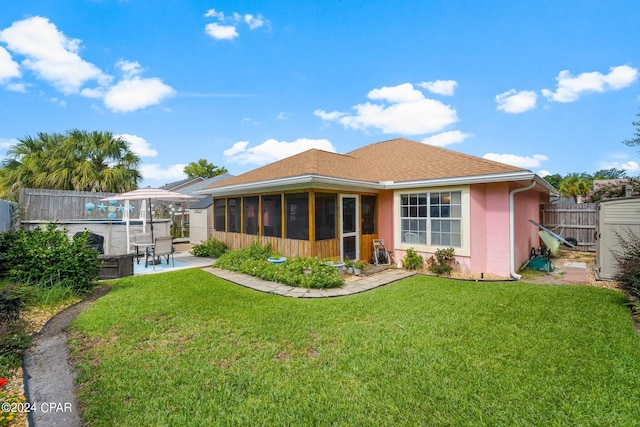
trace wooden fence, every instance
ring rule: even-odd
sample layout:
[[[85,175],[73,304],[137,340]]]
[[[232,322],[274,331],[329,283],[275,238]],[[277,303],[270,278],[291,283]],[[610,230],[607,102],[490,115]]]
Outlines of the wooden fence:
[[[113,211],[117,218],[122,218],[121,201],[112,208],[108,202],[101,202],[101,199],[114,195],[114,193],[57,190],[43,189],[22,189],[19,196],[20,220],[25,221],[39,220],[48,221],[54,221],[72,219],[107,219],[109,214]],[[137,218],[140,206],[140,201],[130,201],[135,210],[129,215],[133,218]],[[88,209],[87,205],[93,205],[93,209]]]
[[[596,251],[596,245],[595,235],[596,229],[596,215],[595,204],[591,203],[581,203],[577,204],[545,204],[540,206],[540,214],[541,224],[545,227],[564,237],[574,237],[578,242],[578,250],[585,251]]]
[[[7,231],[16,228],[17,211],[17,204],[4,200],[0,200],[0,232]]]

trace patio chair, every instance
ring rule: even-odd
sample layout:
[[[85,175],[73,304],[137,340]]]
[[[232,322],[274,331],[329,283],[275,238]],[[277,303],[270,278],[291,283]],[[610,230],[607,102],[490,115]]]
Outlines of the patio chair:
[[[139,234],[135,234],[134,237],[133,245],[135,253],[136,262],[139,264],[139,259],[146,254],[146,249],[152,244],[151,235],[148,233],[141,233]],[[141,248],[145,250],[141,252]]]
[[[145,267],[148,266],[149,257],[151,256],[152,264],[155,271],[155,263],[156,257],[161,258],[159,257],[165,256],[168,265],[170,257],[175,268],[175,263],[173,253],[173,238],[170,236],[163,236],[155,238],[153,246],[150,246],[146,252],[146,256]]]

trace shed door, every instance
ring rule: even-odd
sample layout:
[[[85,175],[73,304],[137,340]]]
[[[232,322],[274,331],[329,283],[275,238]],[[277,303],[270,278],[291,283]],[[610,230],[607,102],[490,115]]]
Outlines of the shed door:
[[[597,236],[598,240],[597,253],[597,266],[599,269],[600,278],[612,280],[616,273],[617,265],[614,256],[614,252],[622,250],[618,238],[618,234],[627,240],[629,230],[640,237],[640,199],[636,198],[630,198],[600,202],[597,214],[598,221],[597,226]]]
[[[358,216],[359,212],[358,207],[358,200],[357,196],[351,195],[341,195],[340,235],[341,249],[341,256],[343,260],[347,258],[354,260],[358,259],[359,255],[359,223]]]

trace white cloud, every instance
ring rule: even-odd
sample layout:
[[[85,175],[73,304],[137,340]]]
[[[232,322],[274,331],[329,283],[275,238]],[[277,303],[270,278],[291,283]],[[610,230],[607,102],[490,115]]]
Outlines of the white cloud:
[[[67,102],[65,100],[57,98],[58,97],[53,97],[48,99],[49,102],[59,105],[64,108],[67,106]]]
[[[497,110],[506,112],[507,113],[519,114],[535,108],[537,100],[537,94],[532,91],[521,91],[519,92],[513,89],[498,95],[494,98],[497,103]]]
[[[13,145],[17,144],[19,140],[15,139],[10,139],[0,138],[0,161],[4,160],[6,156],[6,151]]]
[[[173,96],[176,92],[172,87],[165,84],[158,78],[142,78],[138,75],[142,72],[140,66],[137,62],[125,61],[119,61],[117,65],[120,67],[124,74],[123,79],[113,86],[107,89],[104,95],[104,102],[107,107],[115,112],[128,112],[136,110],[160,103],[163,99]],[[91,93],[83,93],[87,96],[91,96]]]
[[[437,134],[429,137],[422,140],[423,143],[435,146],[442,147],[462,142],[466,139],[473,136],[472,134],[468,133],[464,133],[458,130],[448,131]]]
[[[249,26],[250,30],[255,30],[253,29],[259,28],[265,25],[265,21],[262,15],[258,14],[257,16],[253,16],[252,14],[245,14],[244,17],[244,22]]]
[[[46,18],[37,16],[16,22],[0,32],[0,40],[6,44],[9,51],[25,57],[21,64],[25,68],[34,72],[37,77],[49,83],[64,94],[79,94],[85,97],[101,99],[108,108],[116,112],[128,112],[160,103],[164,98],[175,94],[175,90],[162,82],[159,78],[140,78],[141,70],[140,64],[134,61],[120,61],[115,65],[123,72],[123,77],[116,85],[112,85],[113,77],[104,73],[96,66],[82,59],[79,55],[81,41],[77,39],[69,39],[52,23]],[[8,52],[0,47],[0,81],[4,72],[16,77],[16,69],[10,67],[12,62],[7,63]],[[6,88],[19,92],[26,92],[26,86],[22,83],[10,83]],[[68,101],[51,98],[64,106]],[[94,87],[82,87],[92,82]]]
[[[279,120],[289,120],[292,116],[292,114],[287,112],[279,112],[277,118]]]
[[[637,176],[640,172],[640,165],[635,161],[629,161],[625,162],[611,162],[601,163],[601,169],[612,169],[612,168],[625,170],[630,176]]]
[[[210,23],[205,26],[205,31],[208,35],[217,40],[232,40],[239,35],[235,27],[228,25],[221,25],[217,23]]]
[[[158,154],[157,150],[151,148],[150,143],[143,138],[135,135],[125,134],[120,134],[114,135],[116,138],[120,138],[127,142],[131,150],[136,154],[142,157],[154,157]]]
[[[10,139],[0,138],[0,149],[1,149],[5,150],[18,143],[18,140],[14,138],[12,139]]]
[[[519,167],[524,168],[536,168],[540,166],[542,162],[543,162],[549,159],[545,156],[540,154],[535,154],[529,157],[523,156],[519,156],[511,154],[506,154],[488,153],[483,156],[483,158]]]
[[[253,147],[247,148],[249,143],[245,141],[238,142],[229,149],[223,152],[228,162],[241,164],[242,165],[247,164],[264,165],[308,150],[314,148],[330,152],[336,152],[335,148],[327,139],[313,139],[301,138],[291,142],[279,141],[273,139],[269,139],[259,145]]]
[[[26,85],[22,83],[9,83],[11,84],[7,84],[6,88],[9,90],[16,92],[19,92],[26,93]]]
[[[457,82],[453,80],[434,80],[436,81],[422,82],[417,85],[433,93],[446,96],[453,96],[457,86]]]
[[[18,78],[22,75],[19,68],[19,64],[14,61],[13,60],[10,54],[7,50],[0,46],[0,84],[10,79],[14,78]]]
[[[209,9],[204,15],[204,17],[217,19],[218,22],[210,23],[205,26],[205,32],[211,37],[216,40],[232,40],[239,36],[238,29],[238,25],[242,22],[248,26],[251,31],[264,26],[269,27],[270,23],[260,14],[255,15],[251,14],[246,14],[242,15],[234,11],[230,17],[225,16],[224,12],[213,9]]]
[[[323,111],[325,110],[319,110],[319,109],[314,111],[314,115],[321,118],[322,120],[329,121],[336,121],[342,117],[347,115],[347,113],[337,112],[339,111],[327,112]]]
[[[187,178],[183,171],[186,164],[177,164],[167,167],[163,167],[158,164],[142,164],[140,167],[141,174],[144,180],[158,180],[166,183]]]
[[[206,17],[212,17],[216,18],[220,20],[224,20],[225,17],[223,12],[219,12],[214,9],[210,9],[203,15]]]
[[[422,92],[414,88],[412,84],[407,83],[396,86],[374,89],[367,94],[369,99],[382,102],[374,104],[369,102],[353,106],[355,113],[351,114],[336,111],[328,112],[317,110],[313,114],[324,120],[337,122],[348,128],[366,131],[373,127],[385,133],[390,134],[417,135],[438,132],[458,120],[455,109],[436,100],[425,98]]]
[[[235,143],[232,147],[233,148],[228,149],[223,152],[223,155],[227,157],[232,157],[239,153],[241,153],[245,151],[249,143],[249,141],[240,141]]]
[[[568,70],[561,71],[556,79],[558,83],[556,91],[554,92],[548,89],[543,89],[542,93],[549,101],[553,101],[566,103],[576,101],[584,93],[603,92],[621,89],[627,87],[636,81],[638,77],[638,70],[629,66],[623,65],[624,66],[611,67],[609,73],[605,75],[599,72],[591,72],[583,73],[574,78]]]
[[[38,76],[52,84],[57,89],[66,94],[78,93],[81,87],[89,81],[96,81],[101,85],[107,85],[111,78],[94,65],[82,59],[78,54],[80,50],[80,40],[68,38],[53,24],[46,18],[37,16],[14,22],[10,27],[0,31],[0,40],[6,43],[9,50],[16,54],[26,56],[21,65],[32,71]]]
[[[551,175],[551,174],[552,173],[547,170],[541,170],[537,172],[538,175],[544,178],[545,177]]]

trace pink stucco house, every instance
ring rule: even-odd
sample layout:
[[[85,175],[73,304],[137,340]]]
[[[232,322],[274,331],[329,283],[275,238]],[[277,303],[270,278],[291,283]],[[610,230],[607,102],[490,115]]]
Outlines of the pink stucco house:
[[[517,268],[528,259],[530,248],[539,246],[538,231],[527,219],[539,219],[539,204],[548,202],[555,189],[534,173],[528,170],[404,139],[394,139],[369,145],[345,154],[337,154],[313,149],[267,165],[203,189],[200,193],[213,195],[214,204],[214,238],[224,241],[231,249],[247,246],[257,240],[269,244],[283,256],[348,257],[352,259],[369,259],[373,251],[373,239],[383,239],[387,248],[395,258],[403,258],[407,249],[412,247],[426,258],[440,248],[453,247],[462,272],[518,277]]]

